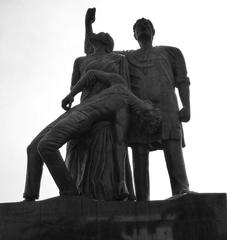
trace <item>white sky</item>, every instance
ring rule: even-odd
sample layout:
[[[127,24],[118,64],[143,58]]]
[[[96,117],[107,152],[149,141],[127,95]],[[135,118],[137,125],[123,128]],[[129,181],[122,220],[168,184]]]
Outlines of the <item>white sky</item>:
[[[41,129],[63,112],[60,105],[62,99],[68,93],[69,89],[73,62],[75,58],[83,55],[84,27],[84,16],[88,7],[97,7],[96,20],[94,27],[95,32],[104,31],[108,32],[114,37],[116,50],[129,49],[137,49],[138,45],[133,36],[132,26],[137,19],[143,17],[149,18],[154,24],[156,31],[154,44],[175,46],[181,49],[185,57],[189,76],[191,80],[191,94],[192,118],[190,122],[184,125],[185,137],[187,146],[184,150],[185,161],[191,189],[200,192],[227,192],[226,143],[227,125],[226,102],[227,98],[226,83],[227,30],[226,25],[227,20],[225,0],[192,0],[188,1],[184,0],[142,0],[138,1],[122,0],[109,1],[99,0],[47,0],[43,1],[35,0],[0,0],[0,7],[0,137],[0,202],[18,201],[22,200],[26,170],[26,147]],[[160,150],[150,154],[151,199],[165,199],[171,195],[170,186],[163,154]],[[58,195],[58,190],[48,172],[45,168],[41,188],[41,199]]]

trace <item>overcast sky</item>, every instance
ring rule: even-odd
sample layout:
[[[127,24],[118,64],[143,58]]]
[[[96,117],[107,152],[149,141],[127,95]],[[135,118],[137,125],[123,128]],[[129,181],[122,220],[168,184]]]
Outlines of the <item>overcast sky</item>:
[[[93,0],[0,0],[0,137],[0,202],[18,201],[22,200],[26,170],[26,147],[41,129],[63,112],[60,105],[62,99],[69,91],[73,62],[75,58],[83,55],[84,27],[84,17],[88,7],[96,7],[96,21],[94,25],[95,32],[103,31],[108,32],[112,35],[115,41],[115,50],[137,49],[138,45],[133,36],[132,26],[137,19],[143,17],[149,18],[154,24],[156,31],[154,45],[168,45],[180,48],[184,54],[191,83],[192,120],[184,126],[186,145],[184,154],[191,190],[201,192],[227,192],[227,143],[226,139],[227,131],[227,116],[226,112],[227,94],[226,87],[227,75],[226,71],[227,67],[227,31],[226,25],[227,19],[225,1],[217,0],[213,1],[205,0],[161,0],[157,1],[149,0],[132,1],[128,0],[121,1]],[[150,154],[151,199],[165,199],[171,195],[169,180],[162,151],[157,151]],[[58,195],[58,190],[46,168],[42,180],[40,198],[44,199]]]

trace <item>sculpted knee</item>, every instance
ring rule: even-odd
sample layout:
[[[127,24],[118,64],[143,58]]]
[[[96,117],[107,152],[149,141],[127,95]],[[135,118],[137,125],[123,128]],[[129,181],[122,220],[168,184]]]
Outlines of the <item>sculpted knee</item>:
[[[53,142],[49,140],[44,138],[45,139],[42,139],[39,143],[37,147],[38,152],[42,158],[43,157],[45,159],[49,159],[49,156],[56,152],[58,150],[57,146]]]
[[[49,149],[49,145],[48,141],[42,140],[41,140],[38,145],[37,148],[38,151],[41,156],[45,156],[50,150]]]
[[[33,153],[37,151],[37,144],[36,144],[33,142],[27,146],[27,153],[28,155]]]

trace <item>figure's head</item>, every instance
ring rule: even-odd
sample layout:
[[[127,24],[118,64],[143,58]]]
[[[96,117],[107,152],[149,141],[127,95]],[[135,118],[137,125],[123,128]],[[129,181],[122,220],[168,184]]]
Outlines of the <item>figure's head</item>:
[[[100,48],[104,48],[107,53],[108,53],[112,52],[114,47],[114,43],[113,39],[108,33],[100,32],[101,33],[95,34],[93,33],[90,38],[90,42],[94,49]]]
[[[161,122],[161,116],[160,109],[151,102],[149,101],[145,101],[140,109],[137,109],[136,113],[139,127],[143,131],[145,131],[151,134],[155,132],[160,126]]]
[[[155,35],[155,30],[152,23],[149,19],[141,18],[140,20],[139,18],[133,26],[134,36],[137,41],[139,41],[145,38],[151,41],[153,40],[153,36]]]

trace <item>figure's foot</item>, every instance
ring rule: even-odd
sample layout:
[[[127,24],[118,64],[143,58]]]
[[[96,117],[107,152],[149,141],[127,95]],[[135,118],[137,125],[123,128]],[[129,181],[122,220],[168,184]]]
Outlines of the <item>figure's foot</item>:
[[[169,198],[166,199],[169,200],[175,200],[180,198],[186,195],[191,194],[199,194],[196,192],[185,189],[180,192],[181,193],[176,194]]]
[[[118,193],[117,200],[122,201],[126,200],[128,198],[129,194],[125,181],[121,181],[118,186]]]
[[[179,193],[183,194],[198,194],[198,192],[188,190],[184,190]]]
[[[35,202],[35,199],[31,197],[25,197],[23,201],[24,202]]]

